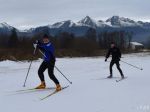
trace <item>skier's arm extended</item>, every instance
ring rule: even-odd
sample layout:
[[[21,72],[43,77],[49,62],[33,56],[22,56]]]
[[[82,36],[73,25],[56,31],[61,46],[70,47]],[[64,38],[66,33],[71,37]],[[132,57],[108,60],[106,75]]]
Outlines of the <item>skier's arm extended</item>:
[[[111,53],[111,49],[109,49],[106,55],[105,60],[106,62],[109,57]]]

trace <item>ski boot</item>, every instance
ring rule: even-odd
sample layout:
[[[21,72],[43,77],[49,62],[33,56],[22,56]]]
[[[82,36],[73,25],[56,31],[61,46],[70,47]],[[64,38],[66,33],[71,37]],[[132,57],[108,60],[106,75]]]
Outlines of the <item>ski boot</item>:
[[[62,89],[60,84],[57,84],[56,87],[56,91],[60,91]]]
[[[124,79],[125,78],[124,75],[121,75],[121,78]]]
[[[41,82],[41,84],[34,89],[45,89],[46,87],[46,86],[45,82]]]
[[[112,75],[111,75],[106,78],[112,78]]]

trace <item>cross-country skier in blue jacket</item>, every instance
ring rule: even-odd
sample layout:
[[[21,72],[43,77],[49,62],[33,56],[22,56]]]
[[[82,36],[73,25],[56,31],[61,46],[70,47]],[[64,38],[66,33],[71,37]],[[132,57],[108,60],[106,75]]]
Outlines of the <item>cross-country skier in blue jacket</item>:
[[[37,46],[37,47],[41,52],[42,50],[43,56],[43,61],[39,68],[38,73],[39,77],[41,81],[41,84],[35,88],[38,89],[45,89],[46,87],[46,85],[44,77],[44,72],[47,68],[48,69],[48,73],[51,80],[53,80],[56,85],[56,90],[59,91],[61,90],[61,87],[58,80],[57,79],[54,74],[55,58],[54,52],[54,48],[52,44],[52,42],[51,44],[48,36],[49,35],[45,35],[43,36],[43,40],[42,44],[40,41],[35,42],[37,43],[33,45],[35,46],[33,47]]]

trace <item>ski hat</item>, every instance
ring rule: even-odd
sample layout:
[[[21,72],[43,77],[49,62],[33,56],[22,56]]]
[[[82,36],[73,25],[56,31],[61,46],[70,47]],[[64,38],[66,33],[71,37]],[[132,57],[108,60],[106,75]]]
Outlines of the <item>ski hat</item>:
[[[48,39],[49,38],[47,34],[44,34],[43,38],[47,38]]]

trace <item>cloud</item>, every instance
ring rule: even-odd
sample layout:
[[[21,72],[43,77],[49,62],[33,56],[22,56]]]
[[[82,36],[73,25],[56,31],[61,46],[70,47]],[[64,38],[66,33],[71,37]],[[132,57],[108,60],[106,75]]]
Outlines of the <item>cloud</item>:
[[[149,9],[150,11],[149,3],[150,5],[150,0],[73,0],[42,0],[0,0],[0,22],[6,22],[10,24],[19,28],[27,28],[32,26],[36,26],[50,24],[59,21],[71,19],[72,20],[77,21],[87,15],[97,19],[101,19],[107,18],[113,15],[118,15],[128,17],[130,17],[137,20],[140,19],[146,20],[150,21]]]

